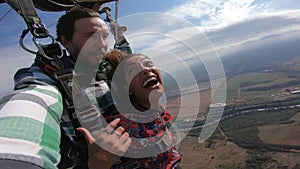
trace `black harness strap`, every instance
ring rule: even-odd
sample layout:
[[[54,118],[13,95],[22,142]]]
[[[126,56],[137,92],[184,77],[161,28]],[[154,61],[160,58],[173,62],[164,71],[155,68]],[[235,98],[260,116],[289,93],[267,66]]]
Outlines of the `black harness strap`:
[[[30,31],[34,37],[39,38],[44,38],[49,36],[48,31],[42,23],[36,12],[34,5],[32,1],[33,0],[6,0],[9,5],[18,13],[23,17]]]
[[[46,11],[66,11],[71,9],[75,7],[76,3],[75,5],[74,2],[67,0],[33,0],[34,2],[35,7],[41,10]]]
[[[57,80],[60,84],[63,89],[63,90],[67,96],[67,102],[69,105],[69,109],[73,107],[75,111],[72,114],[72,118],[79,122],[80,126],[81,126],[84,127],[89,130],[91,134],[95,137],[97,137],[99,132],[101,128],[105,127],[104,123],[103,122],[100,117],[100,113],[101,114],[99,110],[96,106],[91,104],[90,100],[86,94],[81,88],[78,81],[74,71],[60,71],[55,73],[55,76]],[[75,127],[79,127],[79,126],[75,126]]]
[[[74,63],[72,59],[64,53],[62,57],[59,57],[62,51],[60,47],[57,43],[53,43],[39,47],[39,51],[35,59],[35,63],[37,66],[54,80],[57,82],[57,86],[63,97],[64,102],[64,106],[67,110],[74,129],[78,127],[83,127],[90,131],[91,134],[95,137],[97,137],[100,131],[105,125],[100,116],[101,114],[99,110],[96,106],[92,104],[88,96],[82,89],[77,79],[78,77],[75,73],[73,69],[74,67]],[[67,153],[61,153],[66,154],[73,160],[73,162],[77,168],[83,168],[87,166],[88,156],[88,152],[86,143],[85,139],[81,133],[75,130],[76,138],[74,138],[75,141],[73,147],[69,148]],[[59,166],[65,166],[64,162],[61,163],[64,163]]]

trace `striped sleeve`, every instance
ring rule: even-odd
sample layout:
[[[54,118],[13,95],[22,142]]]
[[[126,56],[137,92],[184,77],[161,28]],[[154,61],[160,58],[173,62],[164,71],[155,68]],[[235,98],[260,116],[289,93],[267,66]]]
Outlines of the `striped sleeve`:
[[[0,101],[0,166],[3,161],[9,161],[24,162],[26,165],[29,164],[42,168],[51,169],[56,167],[60,160],[59,146],[60,144],[60,120],[63,109],[62,98],[60,93],[55,86],[47,85],[35,85],[31,84],[25,88],[15,91],[10,94],[3,97]]]

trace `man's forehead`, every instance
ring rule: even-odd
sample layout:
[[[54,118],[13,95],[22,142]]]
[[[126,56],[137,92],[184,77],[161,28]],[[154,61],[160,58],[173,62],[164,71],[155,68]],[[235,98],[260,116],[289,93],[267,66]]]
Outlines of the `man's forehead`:
[[[83,29],[84,30],[91,29],[95,29],[96,31],[100,31],[97,29],[99,29],[103,30],[108,31],[108,28],[104,21],[101,18],[97,17],[89,17],[85,18],[81,18],[75,21],[75,30]]]

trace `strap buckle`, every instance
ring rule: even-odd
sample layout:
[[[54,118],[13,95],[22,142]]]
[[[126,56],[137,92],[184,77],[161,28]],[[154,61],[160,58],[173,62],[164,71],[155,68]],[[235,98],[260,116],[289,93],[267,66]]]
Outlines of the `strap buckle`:
[[[79,153],[75,150],[74,151],[74,146],[71,146],[69,149],[67,154],[68,158],[74,160],[72,161],[77,161],[75,160],[79,157]]]
[[[54,73],[54,78],[60,83],[64,90],[66,94],[68,99],[71,100],[72,100],[72,90],[73,82],[72,82],[74,74],[75,74],[73,70],[69,69],[65,69],[67,70],[61,70],[57,72]]]
[[[136,162],[131,163],[128,165],[126,165],[125,169],[138,169],[142,166],[141,165],[139,161],[134,161]]]

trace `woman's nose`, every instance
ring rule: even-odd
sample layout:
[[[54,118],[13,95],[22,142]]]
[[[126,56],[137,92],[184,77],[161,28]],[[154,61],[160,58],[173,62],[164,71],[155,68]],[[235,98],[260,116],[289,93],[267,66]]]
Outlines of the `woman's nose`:
[[[152,69],[148,67],[144,67],[143,65],[142,71],[143,75],[147,75],[151,70]]]

